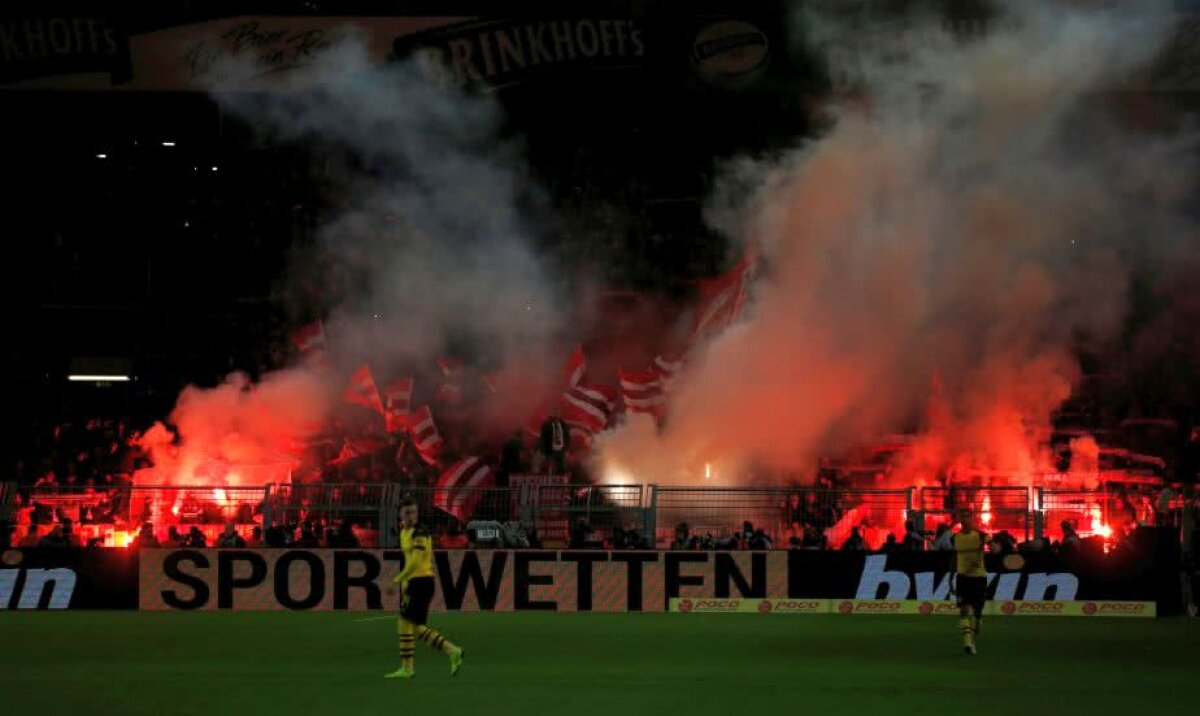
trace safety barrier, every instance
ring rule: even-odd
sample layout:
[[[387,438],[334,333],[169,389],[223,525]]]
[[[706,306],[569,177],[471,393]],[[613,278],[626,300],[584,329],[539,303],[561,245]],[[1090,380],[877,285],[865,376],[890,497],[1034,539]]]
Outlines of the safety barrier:
[[[787,546],[792,537],[803,541],[805,528],[818,530],[830,545],[841,545],[856,526],[864,532],[864,538],[873,549],[882,545],[888,532],[901,532],[906,514],[911,507],[911,492],[907,490],[837,490],[758,488],[658,487],[653,489],[653,508],[659,528],[656,535],[657,547],[669,547],[676,530],[685,524],[692,535],[728,540],[742,532],[746,522],[756,531],[761,529],[774,546]]]
[[[916,509],[926,524],[954,522],[956,515],[965,510],[977,515],[983,529],[992,532],[1007,531],[1021,541],[1029,540],[1034,534],[1031,506],[1030,487],[996,487],[952,486],[948,487],[924,487],[920,489]]]
[[[199,530],[211,541],[230,522],[246,537],[257,526],[312,524],[328,528],[344,520],[373,535],[371,542],[385,548],[395,546],[399,502],[406,493],[415,497],[423,518],[438,535],[461,533],[471,522],[504,525],[540,538],[549,548],[581,543],[602,546],[633,534],[630,544],[651,548],[670,548],[684,524],[691,536],[721,546],[743,545],[745,522],[768,538],[774,547],[840,548],[856,530],[870,550],[883,548],[890,534],[901,540],[907,519],[920,531],[951,522],[960,510],[972,510],[988,532],[1007,531],[1019,541],[1043,537],[1061,541],[1065,522],[1082,537],[1098,536],[1107,539],[1135,525],[1183,525],[1185,498],[1175,493],[1127,487],[1069,491],[1022,487],[928,487],[889,490],[685,487],[646,485],[569,485],[561,475],[555,483],[524,482],[511,487],[440,489],[432,487],[412,488],[396,484],[273,484],[260,487],[212,486],[125,486],[106,490],[69,486],[41,486],[21,492],[11,483],[0,484],[0,516],[6,508],[18,523],[48,532],[53,524],[71,521],[79,538],[119,547],[131,540],[142,523]]]

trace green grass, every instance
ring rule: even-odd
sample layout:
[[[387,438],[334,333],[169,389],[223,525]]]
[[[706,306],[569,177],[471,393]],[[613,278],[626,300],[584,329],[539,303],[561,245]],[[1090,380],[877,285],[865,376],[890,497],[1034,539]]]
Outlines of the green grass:
[[[366,714],[620,716],[626,714],[769,716],[785,713],[914,714],[921,710],[978,716],[982,714],[1192,714],[1200,700],[1200,622],[1179,620],[1013,618],[985,620],[978,657],[961,655],[954,618],[641,614],[434,614],[434,625],[468,648],[468,661],[460,676],[451,681],[444,657],[419,645],[416,681],[384,681],[381,674],[396,667],[395,623],[346,613],[40,613],[0,612],[0,692],[6,713],[83,713],[99,715]]]

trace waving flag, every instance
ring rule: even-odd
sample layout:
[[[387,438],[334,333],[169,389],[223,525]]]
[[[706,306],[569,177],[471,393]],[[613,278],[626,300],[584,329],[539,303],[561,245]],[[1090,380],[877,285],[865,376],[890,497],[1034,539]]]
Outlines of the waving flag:
[[[462,402],[464,390],[463,383],[464,364],[460,359],[451,357],[443,357],[436,360],[441,376],[436,396],[437,402],[456,405]]]
[[[644,370],[631,370],[619,369],[620,384],[626,412],[635,412],[648,413],[660,416],[665,413],[666,396],[663,376],[655,369],[651,368]]]
[[[725,274],[699,282],[700,301],[695,310],[693,328],[689,342],[689,347],[694,346],[711,338],[738,319],[745,303],[746,289],[751,273],[751,258],[745,258]]]
[[[428,406],[424,406],[408,416],[408,422],[414,445],[424,461],[429,464],[436,464],[438,456],[444,444],[433,418],[432,412]]]
[[[407,421],[411,408],[411,404],[414,382],[413,378],[406,378],[394,382],[384,389],[383,396],[386,411],[387,431],[394,434],[403,433],[407,428]]]
[[[331,461],[331,464],[340,466],[357,458],[367,456],[381,450],[387,446],[387,442],[380,438],[370,437],[355,439],[346,439],[337,457]]]
[[[663,356],[659,356],[655,358],[652,368],[660,374],[665,384],[669,386],[672,380],[681,372],[684,365],[682,359],[669,359]]]
[[[301,354],[305,354],[324,347],[325,343],[325,335],[323,329],[323,324],[320,320],[302,327],[292,333],[291,337],[291,341]]]
[[[604,430],[607,426],[617,399],[616,391],[604,386],[586,385],[571,386],[563,393],[561,401],[562,415],[564,422],[593,433]]]
[[[483,488],[493,487],[495,483],[495,472],[478,457],[466,457],[449,466],[438,478],[433,502],[434,506],[452,515],[464,523],[469,520],[483,494]]]
[[[377,412],[382,416],[386,417],[383,403],[377,388],[371,371],[368,365],[364,364],[354,373],[343,394],[343,399],[349,403],[361,405]]]
[[[586,371],[586,361],[582,345],[577,345],[569,357],[566,365],[564,368],[564,381],[567,386],[572,387],[578,385],[581,381]]]
[[[587,369],[586,359],[581,344],[572,351],[563,370],[564,390],[557,398],[563,421],[571,428],[572,452],[588,452],[594,434],[607,428],[618,397],[616,391],[605,386],[586,384],[582,382]],[[537,438],[555,400],[552,398],[535,412],[526,427],[526,432]]]

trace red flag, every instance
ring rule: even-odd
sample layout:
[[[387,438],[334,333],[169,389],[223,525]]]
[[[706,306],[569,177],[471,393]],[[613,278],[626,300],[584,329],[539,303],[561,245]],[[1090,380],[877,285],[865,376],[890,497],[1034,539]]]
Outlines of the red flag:
[[[444,444],[443,440],[439,433],[431,411],[428,406],[424,406],[408,416],[408,422],[415,447],[424,461],[429,464],[436,464],[438,456]]]
[[[407,421],[411,408],[411,404],[414,382],[413,378],[405,378],[394,382],[384,389],[383,395],[386,413],[387,432],[395,434],[403,433],[407,428]]]
[[[670,359],[663,356],[659,356],[655,358],[652,368],[661,374],[665,382],[669,383],[683,368],[683,363],[682,359]]]
[[[387,446],[387,442],[380,438],[370,437],[355,439],[346,439],[337,457],[330,463],[334,465],[342,465],[354,459],[375,453]]]
[[[564,422],[584,429],[589,432],[599,432],[606,428],[617,397],[615,391],[604,386],[578,385],[569,388],[564,392],[561,399],[562,415]]]
[[[441,378],[436,396],[436,401],[454,404],[461,403],[463,396],[462,378],[464,370],[463,362],[459,358],[443,357],[437,359],[436,363],[441,373]]]
[[[583,391],[576,391],[586,371],[586,361],[581,344],[572,351],[564,368],[563,377],[565,384],[565,391],[556,398],[552,397],[538,407],[526,427],[526,432],[535,437],[540,436],[541,427],[550,414],[556,399],[563,409],[564,422],[569,422],[568,413],[581,420],[585,419],[576,410],[593,415],[588,421],[599,419],[600,405],[611,396],[610,403],[615,402],[615,396],[606,388],[595,386],[586,386]],[[590,409],[581,405],[575,406],[569,398],[570,393],[581,403],[595,403]],[[611,413],[611,405],[605,412]],[[607,424],[607,416],[603,421]]]
[[[465,457],[447,468],[438,478],[434,498],[434,506],[454,516],[461,522],[467,522],[482,496],[482,489],[494,486],[494,471],[477,457]]]
[[[662,376],[659,371],[652,368],[645,370],[630,371],[623,369],[618,370],[623,401],[625,405],[626,412],[636,412],[649,413],[660,417],[665,411],[665,388]]]
[[[354,373],[343,394],[343,398],[346,402],[361,405],[377,412],[382,416],[387,416],[371,371],[368,365],[364,364]]]
[[[689,340],[689,347],[709,339],[737,320],[741,313],[745,300],[746,288],[751,272],[751,262],[749,258],[745,258],[725,274],[699,282],[700,301],[695,310],[692,334]]]
[[[325,346],[325,335],[323,329],[323,324],[320,320],[301,327],[294,331],[291,336],[291,341],[302,355]]]
[[[586,361],[583,350],[582,345],[577,345],[569,357],[566,365],[564,368],[564,380],[567,386],[575,386],[579,384],[583,377],[586,370]]]

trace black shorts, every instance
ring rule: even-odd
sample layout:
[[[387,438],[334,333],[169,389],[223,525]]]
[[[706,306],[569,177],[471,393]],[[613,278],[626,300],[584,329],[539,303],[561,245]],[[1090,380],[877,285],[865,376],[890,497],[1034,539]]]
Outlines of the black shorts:
[[[420,625],[426,624],[429,610],[434,594],[434,579],[430,577],[417,577],[409,580],[401,605],[400,613],[401,617],[413,624]]]
[[[969,606],[975,609],[976,615],[982,615],[986,599],[987,577],[967,576],[959,574],[956,578],[957,603],[959,607]]]

